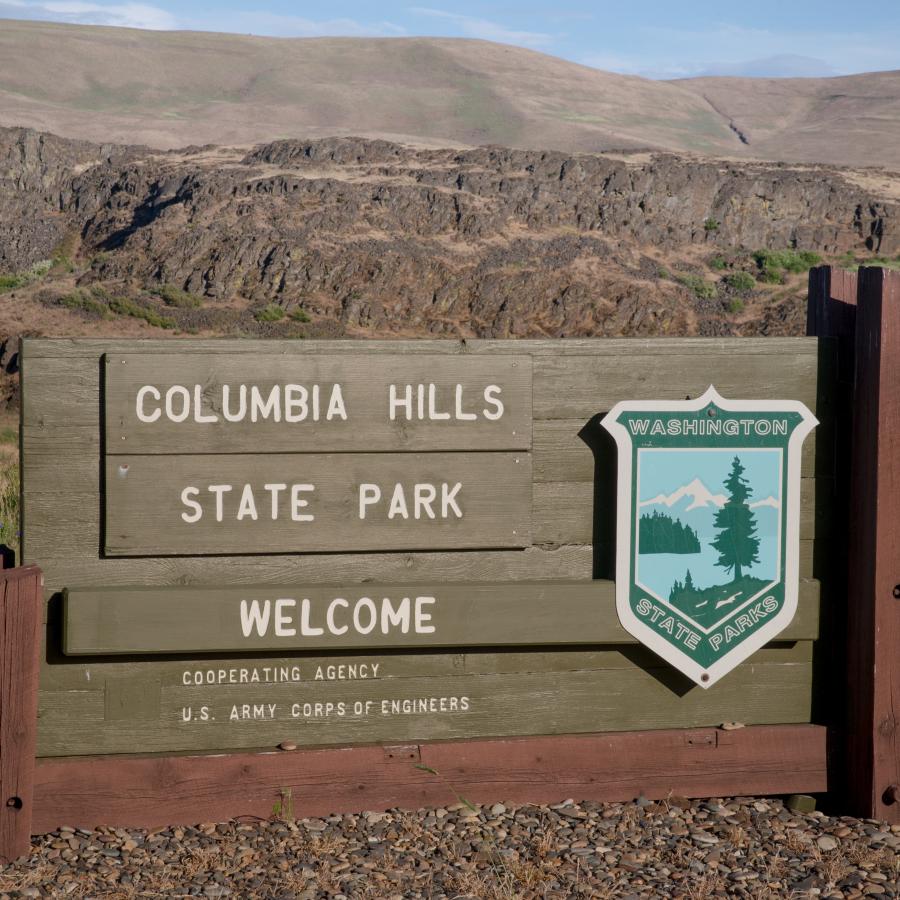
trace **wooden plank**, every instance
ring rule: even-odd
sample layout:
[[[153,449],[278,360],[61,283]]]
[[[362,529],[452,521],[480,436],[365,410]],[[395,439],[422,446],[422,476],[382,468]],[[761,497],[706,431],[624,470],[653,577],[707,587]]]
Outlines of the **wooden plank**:
[[[173,557],[103,559],[57,554],[45,558],[44,570],[49,591],[59,591],[66,587],[97,585],[126,586],[137,584],[153,586],[221,583],[224,564],[231,584],[253,585],[334,581],[337,562],[341,577],[349,583],[364,583],[376,578],[382,581],[479,580],[499,581],[559,578],[564,579],[591,578],[593,562],[593,548],[581,546],[566,546],[554,548],[530,548],[520,551],[465,551],[398,553],[288,555],[219,558],[207,557]],[[48,543],[48,554],[54,552]]]
[[[33,804],[33,778],[36,747],[42,582],[40,571],[33,567],[4,570],[0,579],[0,864],[8,863],[29,852]]]
[[[176,588],[72,588],[65,595],[63,652],[69,656],[90,655],[242,652],[266,650],[373,649],[405,648],[576,645],[635,643],[615,617],[614,581],[466,583],[331,585],[318,584],[241,587],[228,586]],[[808,607],[817,607],[818,582],[803,581],[798,624],[782,635],[784,639],[815,638],[815,617]]]
[[[859,274],[859,299],[856,321],[856,366],[851,483],[848,626],[846,632],[848,690],[847,757],[850,812],[900,824],[900,635],[900,443],[900,381],[896,375],[900,359],[900,275],[876,268],[862,268]]]
[[[33,484],[39,485],[61,480],[76,486],[95,485],[99,488],[100,439],[97,426],[25,426],[22,431],[24,475],[26,486]],[[593,482],[597,465],[604,466],[602,454],[598,460],[587,442],[589,427],[579,420],[538,420],[533,426],[533,478],[535,483],[570,482]],[[829,470],[833,461],[834,430],[820,425],[804,442],[801,454],[801,476],[814,477],[818,465],[821,471]]]
[[[230,453],[323,452],[459,450],[528,450],[531,442],[532,360],[527,356],[479,357],[376,355],[232,355],[224,348],[220,355],[112,353],[105,356],[106,449],[108,453]]]
[[[751,338],[689,347],[669,338],[668,344],[681,348],[680,353],[661,353],[656,345],[620,343],[615,354],[600,341],[585,356],[562,352],[536,354],[533,361],[534,383],[533,414],[535,419],[581,419],[584,424],[622,399],[680,399],[701,394],[712,380],[722,395],[731,398],[792,398],[802,400],[823,420],[824,412],[816,407],[818,344],[813,338],[783,346],[772,338],[768,352],[741,353],[741,346]],[[23,425],[59,426],[88,425],[100,421],[100,354],[114,351],[115,341],[92,357],[23,357],[23,382],[29,386],[23,396]],[[227,342],[228,355],[241,355],[245,341]],[[484,351],[486,356],[503,356],[500,347]],[[365,352],[364,345],[350,341],[352,351]],[[225,352],[223,341],[208,351]],[[528,353],[528,348],[520,347],[517,355]],[[159,352],[172,352],[171,344]],[[510,342],[514,348],[524,342]]]
[[[601,660],[593,668],[559,671],[470,673],[463,668],[448,674],[446,654],[439,655],[436,672],[422,672],[423,661],[401,655],[364,658],[370,666],[365,677],[328,677],[302,658],[187,661],[179,663],[132,663],[118,670],[158,695],[159,715],[148,715],[143,706],[130,717],[108,718],[104,690],[41,691],[38,750],[40,756],[133,752],[137,746],[148,752],[181,752],[274,747],[287,739],[307,746],[533,734],[537,725],[544,734],[707,726],[736,719],[747,724],[809,722],[811,697],[811,662],[792,660],[782,663],[748,661],[710,692],[691,689],[680,674],[639,654],[639,663],[608,665]],[[90,665],[91,686],[111,677],[100,663]],[[396,663],[401,674],[391,673]]]
[[[798,399],[816,412],[818,358],[810,353],[790,357],[764,356],[730,356],[726,352],[722,354],[698,353],[680,356],[646,355],[626,356],[616,362],[604,356],[576,358],[561,355],[536,357],[534,361],[534,415],[536,419],[587,419],[609,410],[620,399],[680,400],[700,396],[712,382],[722,396],[731,399]]]
[[[170,353],[176,351],[192,354],[220,354],[225,346],[233,353],[274,355],[289,354],[326,354],[335,355],[367,353],[438,354],[552,355],[592,355],[625,356],[637,353],[651,353],[655,355],[681,355],[685,353],[724,352],[741,356],[776,356],[815,352],[816,342],[802,337],[714,338],[651,338],[628,337],[618,338],[492,340],[486,339],[443,340],[295,340],[243,339],[229,341],[213,338],[157,339],[23,338],[22,355],[24,359],[77,358],[98,358],[105,353],[134,353],[136,348],[145,353]]]
[[[374,655],[354,651],[325,655],[301,653],[288,656],[266,655],[202,655],[193,660],[169,657],[152,659],[133,657],[74,658],[65,665],[58,665],[59,654],[49,650],[54,662],[45,669],[41,682],[42,707],[59,709],[66,696],[82,697],[87,704],[95,704],[101,715],[105,715],[103,699],[111,682],[117,686],[141,684],[149,685],[158,694],[162,686],[183,686],[187,671],[190,685],[200,686],[230,679],[241,684],[239,670],[257,668],[263,685],[277,677],[292,678],[291,667],[299,667],[302,681],[315,684],[345,666],[345,678],[352,681],[362,677],[378,678],[389,684],[396,679],[527,673],[560,673],[640,667],[646,670],[658,668],[661,663],[648,648],[635,644],[629,646],[609,644],[592,647],[542,648],[538,654],[529,648],[481,649],[420,652],[384,652]],[[786,638],[772,643],[753,654],[753,663],[761,665],[808,665],[812,659],[813,640],[791,640]]]
[[[484,453],[360,454],[313,454],[173,456],[122,456],[106,458],[105,551],[111,555],[176,555],[298,552],[526,547],[531,543],[531,463],[529,454]],[[418,484],[427,488],[428,504],[416,503]],[[220,512],[214,485],[227,487]],[[184,501],[183,489],[193,485],[193,505]],[[268,490],[265,485],[280,487],[280,492]],[[246,505],[249,490],[253,507]]]
[[[569,798],[598,801],[628,801],[640,795],[650,798],[788,794],[825,791],[825,728],[810,725],[758,726],[732,731],[704,729],[415,744],[404,754],[395,749],[373,746],[327,750],[200,756],[40,760],[36,772],[35,832],[40,833],[65,825],[90,829],[100,826],[145,828],[247,817],[269,819],[274,805],[288,792],[297,818],[376,810],[436,806],[456,802],[454,790],[474,803],[549,804]]]

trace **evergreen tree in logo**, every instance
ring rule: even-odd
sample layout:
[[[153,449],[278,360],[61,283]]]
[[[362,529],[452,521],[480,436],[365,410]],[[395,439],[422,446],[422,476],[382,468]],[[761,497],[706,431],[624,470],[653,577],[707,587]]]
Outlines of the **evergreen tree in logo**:
[[[743,568],[759,563],[758,553],[760,541],[756,535],[757,531],[756,519],[747,502],[750,495],[749,483],[743,476],[745,469],[736,455],[732,462],[731,472],[723,484],[728,492],[728,500],[716,513],[714,523],[719,533],[711,545],[719,552],[719,558],[716,564],[733,573],[733,581],[739,581],[743,575]]]

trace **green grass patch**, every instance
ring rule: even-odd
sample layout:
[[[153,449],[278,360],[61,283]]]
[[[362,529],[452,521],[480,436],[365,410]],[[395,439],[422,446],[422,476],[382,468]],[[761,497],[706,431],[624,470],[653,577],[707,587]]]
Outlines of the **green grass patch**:
[[[736,271],[725,276],[724,280],[727,286],[733,290],[739,292],[750,292],[757,284],[756,280],[750,273],[743,271]]]
[[[895,270],[900,269],[900,256],[893,258],[879,256],[875,256],[861,261],[858,265],[880,267]]]
[[[19,511],[20,489],[20,473],[17,455],[3,460],[0,470],[0,542],[13,549],[18,557],[19,547]]]
[[[70,293],[62,296],[56,302],[65,308],[101,318],[108,319],[111,315],[109,306],[105,299],[97,296],[97,292],[78,289]]]
[[[761,249],[752,254],[763,277],[759,279],[767,283],[780,283],[784,273],[797,274],[806,272],[811,268],[821,263],[822,259],[820,255],[813,251],[799,251],[791,249],[781,250],[773,250]]]
[[[270,304],[254,312],[254,317],[257,322],[264,323],[276,322],[282,320],[286,314],[284,308],[275,304]]]
[[[659,268],[657,272],[657,277],[660,279],[668,279],[671,277],[670,273],[667,269],[663,268]]]
[[[720,224],[716,219],[710,217],[705,220],[703,224],[704,230],[708,233],[713,233],[719,230]]]
[[[290,312],[289,317],[294,321],[302,323],[306,323],[310,322],[310,317],[304,309],[298,307]]]
[[[30,284],[40,280],[49,272],[52,266],[52,262],[48,260],[44,260],[36,263],[29,269],[23,272],[17,273],[0,273],[0,293],[5,293]]]
[[[676,281],[687,288],[699,299],[712,299],[717,295],[718,291],[717,285],[707,281],[701,276],[688,273],[677,273],[675,276]]]
[[[164,301],[166,305],[178,308],[188,309],[201,307],[203,302],[202,298],[195,294],[186,291],[170,284],[164,284],[150,288],[150,293],[159,297]]]
[[[107,302],[110,310],[115,314],[145,320],[150,326],[166,329],[174,329],[178,324],[172,319],[140,305],[128,297],[110,297]]]
[[[723,256],[717,256],[709,261],[709,267],[714,270],[720,271],[727,268],[727,262]]]
[[[728,307],[728,311],[733,314],[739,313],[743,310],[745,305],[744,300],[738,298],[734,298],[729,302]]]

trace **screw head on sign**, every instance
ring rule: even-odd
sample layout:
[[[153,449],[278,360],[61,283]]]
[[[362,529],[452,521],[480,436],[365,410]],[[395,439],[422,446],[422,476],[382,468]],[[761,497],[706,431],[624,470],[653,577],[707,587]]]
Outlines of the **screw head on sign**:
[[[885,805],[891,805],[900,802],[900,784],[892,784],[886,788],[883,794],[882,799]]]
[[[893,590],[893,594],[894,598],[899,599],[900,599],[900,584],[894,586]]]

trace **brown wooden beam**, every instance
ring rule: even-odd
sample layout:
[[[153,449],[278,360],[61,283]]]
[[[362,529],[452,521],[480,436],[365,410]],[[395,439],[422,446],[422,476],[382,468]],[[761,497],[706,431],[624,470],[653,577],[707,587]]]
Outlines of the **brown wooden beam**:
[[[900,823],[900,565],[900,274],[877,268],[861,268],[859,275],[859,292],[856,320],[856,369],[853,410],[851,489],[850,493],[848,623],[846,635],[848,692],[847,759],[849,813]]]
[[[617,802],[637,797],[759,795],[825,791],[826,787],[825,728],[812,725],[782,725],[726,730],[715,728],[451,742],[393,747],[378,746],[210,756],[115,757],[39,760],[35,780],[34,832],[41,833],[62,825],[140,827],[219,821],[245,816],[269,818],[277,803],[298,818],[333,813],[455,803],[459,795],[474,803],[497,801],[547,803],[569,798]]]
[[[40,635],[43,608],[42,593],[43,580],[39,568],[29,567],[0,571],[0,864],[7,863],[28,852],[33,810],[33,779],[35,763]]]

